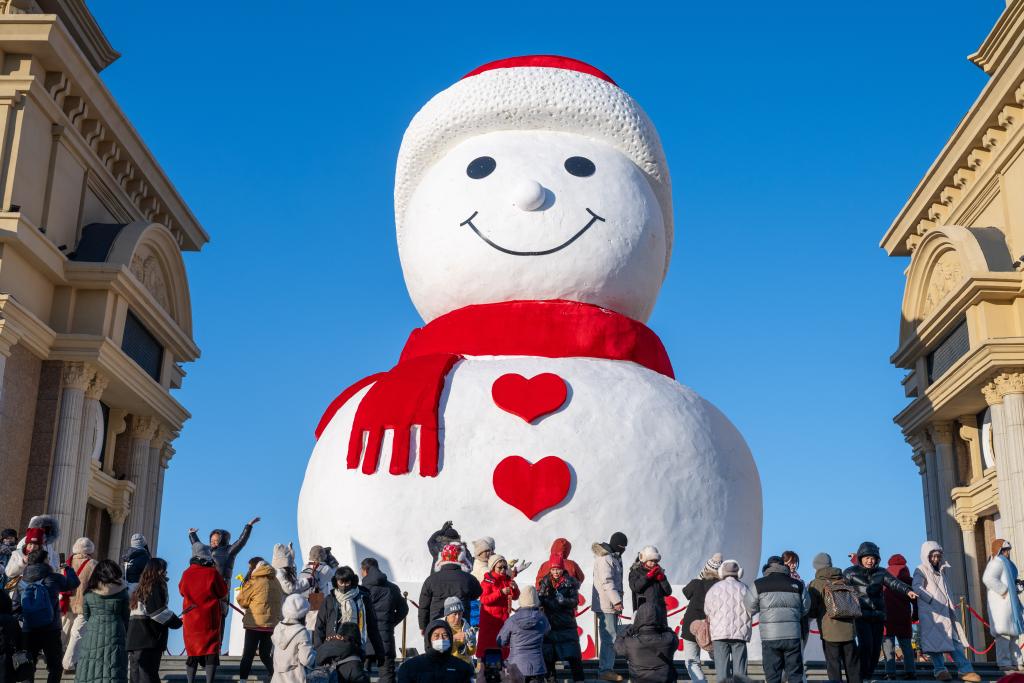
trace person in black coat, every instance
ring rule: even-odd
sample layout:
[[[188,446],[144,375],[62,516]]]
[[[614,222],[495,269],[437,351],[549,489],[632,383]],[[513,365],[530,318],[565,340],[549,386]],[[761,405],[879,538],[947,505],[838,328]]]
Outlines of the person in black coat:
[[[857,591],[862,614],[855,622],[862,680],[869,680],[878,662],[883,640],[886,615],[883,587],[912,599],[918,598],[909,585],[891,575],[885,568],[880,566],[880,549],[875,543],[865,541],[860,546],[856,554],[857,563],[843,571],[845,581]]]
[[[367,558],[361,561],[362,586],[369,592],[376,616],[377,624],[383,646],[383,661],[378,671],[379,683],[393,683],[395,670],[396,650],[394,635],[394,630],[406,617],[409,610],[407,602],[397,585],[388,581],[387,576],[381,571],[376,558]]]
[[[452,521],[449,520],[444,523],[442,528],[432,533],[428,539],[427,545],[431,558],[431,567],[430,572],[433,573],[437,568],[437,564],[442,550],[449,544],[461,544],[461,537],[458,531],[454,529]]]
[[[701,662],[701,651],[690,628],[694,621],[707,619],[705,608],[705,600],[708,590],[720,580],[718,570],[721,566],[723,561],[721,554],[716,552],[705,564],[697,578],[692,579],[683,589],[683,595],[689,601],[684,613],[680,631],[683,642],[683,658],[692,681],[700,681],[705,680]]]
[[[65,565],[62,566],[62,573],[56,572],[51,568],[47,551],[42,549],[31,551],[27,557],[27,564],[16,590],[14,611],[25,625],[23,632],[25,649],[34,665],[40,653],[43,654],[47,670],[47,683],[59,683],[63,672],[62,660],[61,615],[58,602],[60,593],[73,591],[79,587],[80,583],[76,573]],[[31,589],[30,584],[39,584],[46,590],[50,603],[50,618],[49,623],[31,626],[27,625],[28,611],[21,601]]]
[[[142,533],[134,533],[130,540],[130,549],[121,559],[125,582],[131,586],[139,583],[143,572],[151,558],[147,540]]]
[[[341,628],[344,623],[350,622],[355,623],[360,630],[360,643],[364,659],[375,659],[379,667],[383,661],[385,649],[380,634],[373,602],[369,590],[358,585],[358,579],[351,567],[341,566],[332,578],[333,589],[325,598],[323,605],[317,614],[313,638],[313,647],[318,648],[333,636],[342,634]],[[346,619],[343,603],[346,603],[349,614]]]
[[[138,585],[131,598],[129,623],[127,631],[126,647],[129,657],[129,674],[131,683],[160,683],[160,667],[163,654],[167,646],[169,629],[178,629],[182,627],[182,621],[169,607],[167,564],[162,558],[151,558],[139,578]]]
[[[444,618],[444,602],[446,598],[454,596],[462,600],[464,605],[464,614],[471,614],[471,602],[481,597],[482,589],[479,581],[464,569],[459,559],[462,548],[455,544],[449,544],[442,549],[439,569],[428,577],[421,587],[418,615],[418,621],[421,631],[425,630],[429,622]]]
[[[615,650],[618,655],[626,658],[629,669],[629,680],[633,683],[675,683],[678,679],[673,659],[678,646],[678,640],[674,632],[661,622],[662,617],[651,601],[642,604],[634,614],[631,625],[619,633],[615,641]]]
[[[317,648],[317,667],[324,667],[337,673],[338,683],[370,683],[370,677],[363,665],[363,655],[359,627],[354,622],[344,622],[339,628],[337,633],[329,636],[327,640]]]
[[[21,626],[13,613],[13,604],[7,591],[0,587],[0,683],[12,683],[16,680],[14,660],[15,653],[23,649]]]
[[[246,544],[250,536],[253,526],[260,522],[260,517],[255,517],[246,524],[235,543],[231,543],[231,533],[223,529],[214,529],[209,536],[209,547],[215,565],[227,584],[231,586],[231,577],[236,557]],[[190,544],[194,545],[200,542],[197,528],[190,528],[188,537]]]
[[[552,555],[548,563],[548,574],[541,579],[538,593],[543,611],[549,622],[551,628],[544,638],[543,648],[545,663],[549,674],[554,674],[556,661],[565,661],[569,664],[574,681],[583,681],[584,677],[576,616],[576,610],[578,605],[579,583],[576,579],[566,573],[564,559],[561,555]]]
[[[424,630],[425,653],[405,661],[399,669],[397,675],[397,683],[471,683],[474,675],[473,667],[468,663],[454,656],[452,652],[453,633],[446,621],[438,619],[430,622]]]
[[[660,565],[661,555],[657,548],[653,546],[646,546],[641,550],[636,561],[630,568],[628,579],[629,586],[632,593],[632,600],[634,613],[643,604],[650,603],[655,611],[655,617],[661,625],[667,627],[667,611],[664,599],[672,593],[672,589],[663,570]]]

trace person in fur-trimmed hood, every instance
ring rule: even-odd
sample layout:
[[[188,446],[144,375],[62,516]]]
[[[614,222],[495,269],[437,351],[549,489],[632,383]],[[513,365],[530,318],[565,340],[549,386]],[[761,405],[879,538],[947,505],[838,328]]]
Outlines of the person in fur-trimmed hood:
[[[83,537],[76,540],[72,548],[73,553],[68,563],[69,567],[75,572],[79,579],[80,585],[69,597],[67,614],[64,615],[65,631],[69,634],[63,660],[63,666],[65,670],[74,670],[77,664],[79,649],[85,626],[85,620],[83,613],[85,588],[97,564],[94,558],[95,546],[92,540]]]
[[[25,536],[19,541],[16,549],[12,552],[7,564],[5,572],[8,578],[20,577],[28,564],[27,557],[32,550],[39,548],[46,550],[49,564],[54,571],[60,571],[60,557],[55,545],[60,536],[60,526],[56,517],[44,514],[32,517],[27,528]]]
[[[950,654],[958,669],[961,680],[970,683],[978,683],[981,679],[963,652],[965,637],[960,631],[960,625],[956,618],[957,608],[949,586],[947,572],[950,566],[945,560],[942,547],[934,541],[925,541],[921,548],[921,564],[914,570],[912,587],[918,597],[921,649],[932,661],[935,679],[948,682],[952,678],[946,667],[944,654]]]

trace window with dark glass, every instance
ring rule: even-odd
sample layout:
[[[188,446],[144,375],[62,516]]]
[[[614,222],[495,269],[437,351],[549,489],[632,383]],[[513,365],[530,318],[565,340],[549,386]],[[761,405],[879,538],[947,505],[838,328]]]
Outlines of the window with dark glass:
[[[968,328],[966,320],[963,320],[927,357],[927,366],[929,383],[933,382],[944,374],[953,364],[970,350]]]
[[[155,380],[159,382],[162,364],[163,348],[157,339],[130,310],[127,315],[122,342],[122,350],[148,374]]]

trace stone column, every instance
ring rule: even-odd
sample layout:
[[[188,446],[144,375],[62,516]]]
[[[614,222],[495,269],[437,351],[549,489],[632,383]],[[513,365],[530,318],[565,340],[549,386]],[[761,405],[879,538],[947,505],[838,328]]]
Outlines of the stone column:
[[[0,406],[2,406],[3,398],[4,383],[6,362],[11,352],[11,345],[4,339],[0,338]],[[2,415],[2,410],[0,410],[0,415]]]
[[[92,472],[90,450],[92,445],[90,427],[84,419],[90,415],[90,411],[100,411],[99,402],[103,392],[109,384],[109,379],[97,373],[85,391],[83,409],[82,445],[78,461],[77,487],[74,502],[74,512],[71,527],[66,530],[71,542],[84,534],[86,511],[88,499],[88,487]]]
[[[75,512],[75,500],[78,488],[78,480],[81,445],[82,417],[86,390],[95,375],[95,371],[89,364],[82,362],[65,362],[62,375],[62,388],[56,442],[53,453],[49,495],[45,511],[57,518],[62,529],[72,529]],[[65,532],[61,536],[59,549],[69,553],[75,538],[69,538],[70,533]]]
[[[150,543],[150,551],[154,551],[153,543],[155,536],[155,520],[158,513],[158,501],[157,494],[159,474],[161,467],[162,449],[173,434],[162,424],[158,429],[154,438],[151,443],[146,478],[146,498],[147,504],[143,525],[143,531]]]
[[[965,594],[966,581],[963,558],[964,551],[962,535],[959,524],[955,518],[955,506],[951,496],[951,490],[957,485],[956,474],[955,452],[953,444],[954,424],[949,421],[938,421],[931,424],[929,430],[935,446],[938,485],[937,508],[940,512],[939,521],[942,533],[941,543],[952,568],[950,575],[952,592],[958,597]]]
[[[926,534],[929,539],[935,537],[932,510],[932,504],[928,485],[927,470],[927,466],[923,451],[915,451],[912,457],[913,462],[917,465],[921,479],[922,491],[922,495],[924,506],[924,519],[926,527]]]
[[[107,510],[111,517],[110,534],[110,540],[108,554],[108,558],[116,562],[120,561],[124,530],[124,525],[128,515],[127,510],[119,510],[113,511]]]
[[[128,424],[128,431],[130,438],[130,461],[129,478],[135,487],[131,500],[124,536],[128,540],[133,533],[143,532],[147,505],[149,458],[150,460],[150,444],[158,428],[158,423],[155,417],[131,415]]]
[[[158,474],[155,502],[155,513],[153,525],[153,537],[151,540],[151,551],[155,556],[157,544],[159,537],[165,474],[169,466],[170,461],[176,452],[174,448],[168,443],[162,449]]]
[[[1015,547],[1024,547],[1024,451],[1024,369],[1017,368],[1000,373],[994,380],[996,392],[1002,398],[1001,419],[1003,430],[1001,447],[996,454],[997,477],[999,485],[1001,526],[1004,533]]]
[[[978,521],[978,516],[972,513],[961,512],[956,516],[962,532],[964,551],[964,560],[967,583],[967,600],[974,609],[980,613],[984,613],[981,592],[981,577],[977,552],[976,528]],[[971,624],[969,636],[972,645],[979,649],[984,643],[984,630],[982,625],[977,619],[969,618]]]
[[[927,497],[929,506],[928,513],[930,533],[929,540],[933,540],[941,544],[943,536],[943,528],[941,522],[941,498],[939,494],[938,471],[935,446],[925,430],[916,435],[922,451],[925,469],[924,474],[928,493]]]

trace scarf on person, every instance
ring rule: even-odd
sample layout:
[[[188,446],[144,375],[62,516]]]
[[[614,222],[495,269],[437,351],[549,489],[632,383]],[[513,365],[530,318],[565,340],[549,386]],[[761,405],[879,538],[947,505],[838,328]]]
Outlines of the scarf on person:
[[[346,467],[361,470],[368,475],[377,470],[385,430],[393,430],[392,456],[388,472],[398,475],[409,473],[409,452],[414,426],[419,428],[419,475],[434,478],[439,473],[439,405],[447,374],[461,358],[477,356],[535,356],[551,358],[575,357],[630,361],[674,379],[672,366],[662,342],[653,331],[640,322],[595,305],[563,300],[516,301],[468,306],[443,315],[411,333],[396,366],[389,371],[372,375],[349,387],[330,403],[314,432],[317,440],[340,408],[362,390],[370,387],[359,403],[354,416],[347,450]]]
[[[357,625],[360,633],[361,643],[364,649],[367,641],[365,606],[361,596],[361,592],[358,586],[346,591],[342,591],[337,588],[333,590],[333,594],[338,603],[338,617],[336,626],[349,622]]]
[[[1017,590],[1018,571],[1016,565],[1006,556],[1001,554],[997,556],[1004,563],[1009,579],[1007,582],[1008,588],[1008,595],[1015,632],[1019,634],[1024,634],[1024,614],[1022,614],[1022,605]]]

